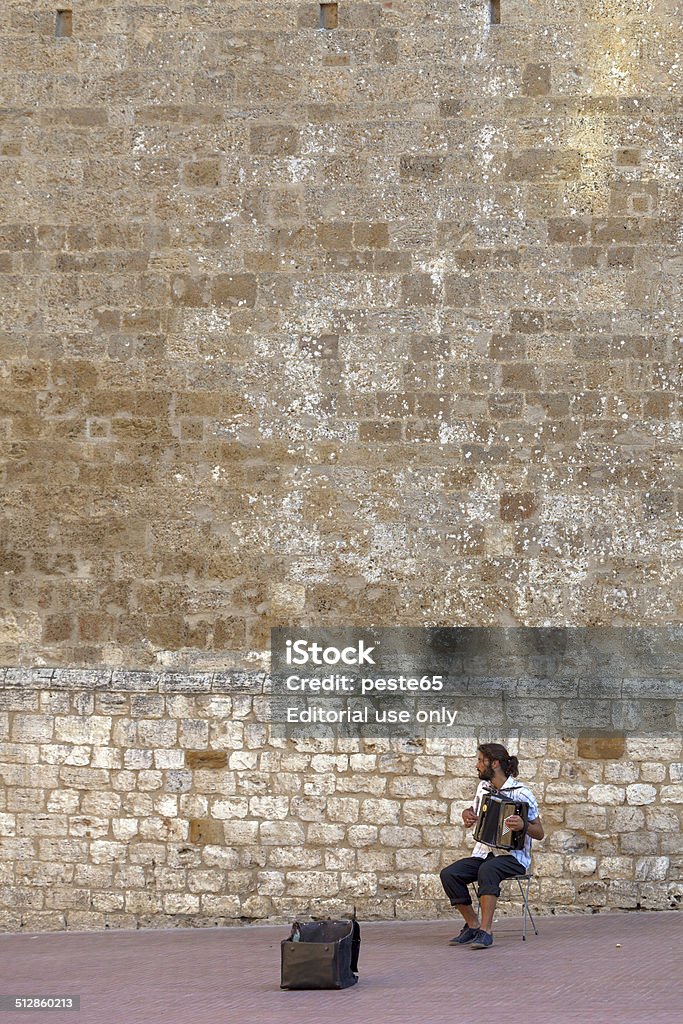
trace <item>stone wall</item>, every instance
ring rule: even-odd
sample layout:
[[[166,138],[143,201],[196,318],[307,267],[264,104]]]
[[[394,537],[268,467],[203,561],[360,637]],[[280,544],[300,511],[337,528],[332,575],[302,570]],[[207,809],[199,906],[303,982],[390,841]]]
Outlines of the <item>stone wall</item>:
[[[492,25],[486,0],[339,0],[337,28],[320,28],[319,4],[294,0],[136,3],[77,0],[58,24],[52,0],[5,0],[1,62],[0,375],[0,663],[8,668],[0,694],[0,867],[5,927],[43,928],[248,920],[300,913],[311,891],[328,893],[327,907],[410,917],[437,912],[436,867],[462,846],[456,807],[469,791],[475,734],[443,749],[302,749],[269,744],[256,678],[268,668],[271,625],[663,625],[679,622],[680,427],[675,349],[680,333],[680,27],[676,0],[501,0],[501,24]],[[624,752],[582,758],[573,739],[519,751],[553,830],[537,863],[545,907],[670,906],[679,885],[680,744],[624,738]]]
[[[75,1],[72,36],[55,37],[55,4],[7,0],[4,19],[1,179],[8,199],[0,232],[2,393],[0,409],[5,525],[0,544],[0,664],[224,667],[267,649],[270,624],[660,624],[681,620],[674,602],[680,437],[674,346],[680,333],[680,25],[671,0],[502,1],[502,24],[491,26],[485,0],[340,1],[338,29],[320,30],[315,2],[115,4]]]
[[[439,869],[472,849],[459,817],[475,790],[476,737],[417,740],[276,740],[270,733],[267,680],[261,674],[199,675],[43,670],[6,673],[0,693],[0,736],[2,743],[0,810],[0,926],[7,930],[84,929],[219,925],[356,911],[362,919],[451,917],[439,880]],[[613,736],[595,739],[509,739],[520,758],[520,777],[530,783],[541,804],[547,838],[534,849],[532,904],[549,912],[678,908],[682,897],[683,754],[679,735],[667,738]]]

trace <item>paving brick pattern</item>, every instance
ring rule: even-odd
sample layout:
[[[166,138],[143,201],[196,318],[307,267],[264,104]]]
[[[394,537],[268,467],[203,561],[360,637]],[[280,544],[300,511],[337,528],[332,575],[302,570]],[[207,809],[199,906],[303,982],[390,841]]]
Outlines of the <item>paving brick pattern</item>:
[[[505,919],[496,929],[494,947],[483,952],[446,945],[458,923],[382,922],[363,925],[359,986],[340,992],[288,992],[279,990],[279,941],[287,935],[287,927],[252,927],[229,929],[14,935],[0,936],[1,993],[81,994],[80,1013],[21,1014],[21,1019],[77,1024],[173,1024],[190,1021],[224,1024],[247,1020],[252,1024],[334,1024],[351,1021],[445,1024],[452,1021],[524,1019],[572,1024],[673,1024],[680,1021],[683,984],[675,953],[681,942],[681,917],[674,913],[550,917],[538,919],[540,934],[522,942],[518,919]],[[2,1020],[20,1019],[12,1012]]]

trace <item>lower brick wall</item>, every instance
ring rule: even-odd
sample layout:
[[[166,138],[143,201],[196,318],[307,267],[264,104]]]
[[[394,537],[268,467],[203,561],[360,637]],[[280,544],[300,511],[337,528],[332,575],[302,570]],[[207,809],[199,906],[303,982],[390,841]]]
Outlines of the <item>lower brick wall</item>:
[[[226,925],[258,921],[282,921],[309,914],[357,912],[359,918],[432,918],[452,915],[440,885],[439,869],[472,848],[459,814],[474,793],[477,736],[421,741],[392,740],[286,741],[272,736],[268,720],[268,681],[263,674],[197,674],[41,669],[3,670],[0,691],[0,929],[47,930]],[[511,739],[508,746],[520,756],[520,775],[537,793],[547,838],[534,849],[532,903],[544,912],[677,908],[682,898],[683,761],[680,737],[625,737],[621,739]]]

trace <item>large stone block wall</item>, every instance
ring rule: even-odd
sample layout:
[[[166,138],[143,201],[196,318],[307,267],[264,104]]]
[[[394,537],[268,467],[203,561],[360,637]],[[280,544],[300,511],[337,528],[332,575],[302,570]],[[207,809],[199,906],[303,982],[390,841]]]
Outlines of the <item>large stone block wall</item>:
[[[0,410],[5,522],[0,543],[0,663],[20,664],[223,667],[267,648],[271,623],[628,624],[679,622],[676,582],[680,432],[675,347],[680,335],[680,25],[673,0],[502,1],[502,24],[491,26],[486,0],[340,1],[338,29],[321,30],[317,3],[102,3],[74,0],[72,36],[56,37],[52,0],[8,0],[3,12],[1,175],[5,202],[0,234],[2,392]]]
[[[0,694],[0,778],[0,927],[13,930],[84,929],[221,925],[355,911],[363,918],[432,918],[452,915],[440,885],[439,869],[472,849],[459,816],[475,790],[476,735],[424,740],[278,740],[270,732],[267,679],[260,674],[179,676],[175,674],[44,670],[5,673]],[[520,756],[520,773],[538,796],[548,836],[534,848],[532,904],[549,912],[678,908],[683,897],[683,754],[680,735],[508,740]],[[516,911],[514,900],[500,911]]]

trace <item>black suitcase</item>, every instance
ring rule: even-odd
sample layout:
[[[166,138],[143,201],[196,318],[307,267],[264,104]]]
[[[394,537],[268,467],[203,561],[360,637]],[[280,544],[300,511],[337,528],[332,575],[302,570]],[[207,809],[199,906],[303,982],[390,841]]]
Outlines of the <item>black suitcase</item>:
[[[354,985],[358,980],[357,974],[360,943],[360,927],[355,920],[329,920],[304,923],[294,922],[289,937],[281,941],[281,989],[341,989]]]

